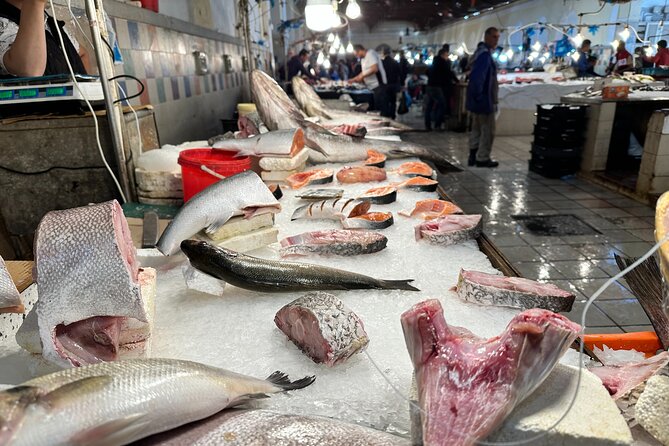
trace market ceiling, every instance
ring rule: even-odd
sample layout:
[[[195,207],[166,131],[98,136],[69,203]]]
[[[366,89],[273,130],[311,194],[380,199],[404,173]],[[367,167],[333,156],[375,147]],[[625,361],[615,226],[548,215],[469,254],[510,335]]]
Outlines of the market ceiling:
[[[471,17],[485,11],[490,8],[510,3],[515,0],[358,0],[362,13],[362,19],[371,27],[375,26],[378,22],[386,20],[401,20],[415,23],[418,29],[424,31],[468,16]],[[345,0],[340,7],[341,12],[345,10],[347,0]]]

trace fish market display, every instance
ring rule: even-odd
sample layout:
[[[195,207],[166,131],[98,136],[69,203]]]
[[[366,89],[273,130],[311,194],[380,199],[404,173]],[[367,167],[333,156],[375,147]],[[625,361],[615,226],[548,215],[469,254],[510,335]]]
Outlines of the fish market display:
[[[394,224],[394,219],[391,212],[370,212],[358,216],[350,217],[342,221],[343,227],[347,229],[373,229],[378,230],[388,228]]]
[[[331,418],[286,414],[265,410],[233,410],[224,411],[210,418],[194,423],[143,440],[136,446],[210,446],[214,445],[237,446],[263,445],[281,446],[410,446],[410,441],[390,434],[355,424],[345,423]]]
[[[501,335],[488,339],[482,339],[465,329],[446,325],[441,304],[436,300],[429,300],[416,305],[402,315],[401,320],[407,347],[414,366],[419,400],[422,412],[423,444],[428,445],[460,446],[476,444],[477,440],[484,439],[500,425],[515,406],[534,391],[545,379],[580,331],[580,326],[557,314],[539,309],[528,310],[516,315]]]
[[[254,171],[246,171],[224,179],[210,186],[197,194],[182,207],[174,218],[169,224],[158,241],[157,247],[164,255],[172,255],[178,252],[181,241],[188,239],[204,229],[207,233],[214,233],[232,217],[242,215],[246,218],[266,213],[278,213],[282,207],[272,193]]]
[[[414,280],[380,280],[360,274],[312,264],[268,260],[252,257],[212,245],[203,241],[185,240],[180,247],[187,256],[192,266],[203,272],[240,288],[262,292],[281,292],[319,290],[386,289],[395,289],[419,291],[408,283]]]
[[[331,294],[319,291],[307,294],[286,305],[277,312],[274,320],[277,326],[293,343],[316,363],[322,363],[330,367],[343,362],[366,347],[369,341],[362,320],[339,299]]]
[[[329,169],[318,169],[316,170],[305,171],[293,174],[287,177],[285,181],[289,184],[292,189],[298,189],[311,184],[325,184],[333,181],[333,171]]]
[[[237,122],[238,124],[239,132],[241,137],[248,137],[258,135],[269,131],[262,121],[258,113],[254,111],[245,115],[240,116]]]
[[[364,163],[365,165],[370,166],[382,168],[384,167],[387,159],[387,156],[374,150],[367,150],[367,158]]]
[[[302,129],[298,128],[296,129],[277,130],[246,138],[236,139],[226,139],[217,141],[213,141],[212,147],[216,149],[231,150],[239,151],[237,156],[245,156],[249,155],[254,156],[289,157],[293,156],[300,152],[305,146],[305,136]]]
[[[275,185],[269,185],[268,187],[270,191],[277,200],[281,199],[283,196],[283,192],[278,184],[273,184]]]
[[[389,204],[395,202],[397,198],[397,188],[390,186],[374,188],[367,191],[362,195],[358,197],[358,199],[368,201],[374,204]]]
[[[344,191],[341,189],[312,189],[302,192],[296,196],[299,198],[307,200],[328,200],[333,199],[342,198]]]
[[[438,185],[438,181],[422,177],[415,177],[407,180],[403,182],[391,184],[394,186],[398,188],[398,189],[405,188],[417,191],[426,192],[433,192],[437,190]]]
[[[430,199],[418,201],[412,211],[401,211],[399,215],[425,220],[433,220],[447,215],[456,214],[461,214],[463,211],[456,205],[450,202],[438,199]]]
[[[491,305],[508,306],[523,309],[539,308],[557,312],[570,312],[575,299],[575,294],[563,290],[552,284],[546,284],[518,277],[510,277],[474,271],[467,271],[461,269],[456,290],[459,296],[464,300],[484,305]]]
[[[345,167],[337,172],[337,180],[341,183],[349,184],[354,183],[377,182],[387,180],[386,172],[381,168],[370,166],[356,166],[352,167]]]
[[[357,124],[349,125],[351,124],[340,124],[336,125],[323,125],[323,127],[334,133],[339,134],[362,138],[368,133],[367,128],[361,125]]]
[[[395,172],[401,175],[412,177],[420,176],[430,178],[433,176],[434,172],[432,168],[428,164],[421,162],[407,162],[399,166]]]
[[[482,216],[478,214],[474,215],[450,215],[437,219],[424,222],[415,227],[415,237],[417,241],[423,239],[432,244],[447,246],[460,243],[478,238],[481,234],[482,230]]]
[[[314,377],[307,377],[292,383],[282,372],[275,372],[265,381],[194,362],[165,359],[138,359],[105,363],[65,370],[28,381],[19,386],[0,393],[0,418],[4,422],[0,433],[0,444],[18,446],[98,444],[105,445],[121,445],[213,415],[225,408],[242,403],[252,398],[306,387],[314,381]]]
[[[614,399],[620,398],[655,374],[669,363],[669,352],[664,351],[640,362],[628,363],[616,365],[606,365],[599,367],[589,367],[588,369],[602,380],[602,382]]]
[[[8,271],[4,260],[0,256],[0,313],[24,313],[24,307],[20,297],[20,295]]]
[[[335,199],[311,203],[297,208],[292,215],[291,220],[304,219],[319,219],[340,220],[359,216],[367,213],[371,206],[371,202],[352,199]]]
[[[36,279],[39,297],[35,308],[43,358],[63,368],[117,359],[122,341],[141,343],[147,341],[150,333],[146,303],[142,298],[140,290],[140,272],[128,225],[118,201],[113,200],[105,203],[46,213],[37,230],[34,247]],[[122,329],[131,319],[138,339],[122,339]]]
[[[365,231],[335,230],[326,230],[304,233],[296,236],[288,237],[280,241],[281,249],[280,253],[282,257],[297,255],[306,255],[311,254],[328,255],[351,256],[374,253],[380,251],[386,247],[388,239],[380,233]]]

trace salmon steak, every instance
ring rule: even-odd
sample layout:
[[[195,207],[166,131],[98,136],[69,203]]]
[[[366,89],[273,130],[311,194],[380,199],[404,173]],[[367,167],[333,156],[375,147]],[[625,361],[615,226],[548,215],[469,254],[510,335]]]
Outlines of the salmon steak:
[[[423,162],[418,161],[416,162],[407,162],[402,164],[397,168],[395,172],[401,175],[412,177],[422,177],[431,178],[434,172],[432,168],[427,164]]]
[[[333,171],[329,169],[316,169],[318,170],[313,170],[295,173],[287,177],[285,181],[287,182],[292,189],[299,189],[307,185],[314,184],[325,184],[333,181]]]
[[[395,202],[397,198],[397,188],[390,186],[374,188],[367,191],[362,195],[357,198],[359,199],[368,201],[374,204],[389,204]]]
[[[368,159],[363,163],[367,166],[371,166],[376,167],[383,168],[387,159],[387,156],[381,153],[374,150],[367,150]]]
[[[391,212],[371,212],[362,215],[346,218],[348,219],[343,220],[343,227],[349,229],[384,229],[393,225],[394,223],[394,219]]]
[[[425,220],[433,220],[447,215],[464,213],[459,207],[452,203],[444,200],[436,199],[428,199],[426,200],[422,200],[417,202],[414,209],[411,211],[405,211],[407,210],[400,211],[400,215]]]
[[[353,167],[343,167],[337,174],[337,179],[340,183],[351,184],[356,183],[377,182],[386,180],[387,176],[385,170],[379,167],[367,166],[355,166]]]
[[[391,184],[394,186],[398,188],[398,189],[405,188],[421,192],[433,192],[437,190],[438,185],[438,181],[431,179],[423,177],[415,177],[407,180],[403,182]]]

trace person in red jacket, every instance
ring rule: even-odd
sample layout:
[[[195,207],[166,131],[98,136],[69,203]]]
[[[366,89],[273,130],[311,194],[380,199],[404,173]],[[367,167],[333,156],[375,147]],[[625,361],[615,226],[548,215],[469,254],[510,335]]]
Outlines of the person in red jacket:
[[[614,59],[608,71],[612,73],[623,73],[624,71],[628,71],[633,70],[633,59],[632,54],[627,51],[625,46],[625,42],[620,41],[618,45],[617,50],[614,56]]]
[[[656,67],[665,66],[669,66],[669,49],[667,49],[667,40],[661,40],[657,42],[658,50],[655,56],[646,58],[647,61],[654,63]]]

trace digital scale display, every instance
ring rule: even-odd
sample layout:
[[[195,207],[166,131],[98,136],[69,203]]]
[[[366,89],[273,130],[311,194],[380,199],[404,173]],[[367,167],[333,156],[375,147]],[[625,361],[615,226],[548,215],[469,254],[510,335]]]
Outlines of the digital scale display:
[[[28,100],[54,98],[67,97],[74,95],[72,86],[49,86],[25,88],[0,88],[0,101]]]

